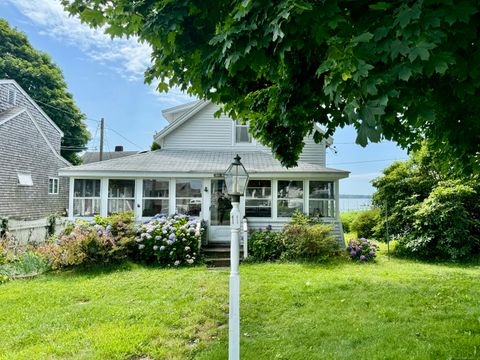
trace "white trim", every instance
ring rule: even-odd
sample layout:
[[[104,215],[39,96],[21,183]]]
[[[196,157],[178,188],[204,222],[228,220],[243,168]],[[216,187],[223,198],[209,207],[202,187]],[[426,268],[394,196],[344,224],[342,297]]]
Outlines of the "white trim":
[[[170,122],[175,121],[169,116],[172,114],[180,113],[180,112],[189,110],[189,109],[194,107],[197,103],[201,102],[201,100],[197,100],[197,101],[190,102],[185,104],[183,104],[169,108],[162,110],[162,114],[165,119],[170,123]]]
[[[101,178],[100,181],[100,217],[104,217],[108,216],[108,197],[109,179],[107,178]]]
[[[135,217],[137,218],[141,218],[143,214],[143,181],[148,179],[143,179],[137,178],[133,180],[135,181],[134,208]]]
[[[0,85],[5,84],[11,84],[15,86],[30,102],[46,119],[60,134],[62,138],[64,135],[63,131],[53,122],[53,121],[41,108],[30,96],[15,80],[11,79],[1,79],[0,81]]]
[[[59,177],[49,177],[48,180],[48,194],[51,195],[58,195],[59,193]],[[52,192],[50,192],[50,180],[52,180],[53,181],[52,186]],[[55,182],[56,184],[56,189],[55,188]],[[56,191],[55,193],[55,189]]]
[[[74,184],[75,178],[71,177],[69,180],[69,193],[68,212],[68,216],[69,220],[73,220],[74,219],[73,210],[74,192]]]
[[[158,142],[163,138],[181,125],[196,114],[201,110],[211,103],[210,101],[199,101],[199,102],[173,122],[172,122],[157,133],[156,133],[154,137],[154,141]]]
[[[97,178],[101,177],[114,178],[167,178],[215,178],[214,173],[178,172],[157,172],[153,171],[149,172],[131,171],[100,171],[90,170],[86,171],[76,170],[75,167],[59,169],[59,176],[69,176],[87,178]],[[330,173],[326,172],[294,172],[290,173],[286,172],[267,172],[263,173],[257,172],[249,172],[249,177],[253,179],[271,178],[282,179],[303,179],[307,177],[320,180],[324,179],[326,180],[339,179],[348,177],[348,172],[334,172]]]

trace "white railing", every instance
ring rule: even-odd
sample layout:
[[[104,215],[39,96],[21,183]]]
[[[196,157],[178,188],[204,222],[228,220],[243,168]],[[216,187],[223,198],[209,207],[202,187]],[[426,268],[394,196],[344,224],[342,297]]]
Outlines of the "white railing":
[[[201,249],[202,245],[202,241],[201,226],[201,221],[198,221],[196,225],[196,233],[200,233],[200,235],[198,241],[198,250],[197,254],[200,254]]]
[[[244,258],[245,260],[248,256],[248,222],[246,218],[244,218],[243,221],[243,225],[242,229],[243,235],[242,233],[243,238]]]

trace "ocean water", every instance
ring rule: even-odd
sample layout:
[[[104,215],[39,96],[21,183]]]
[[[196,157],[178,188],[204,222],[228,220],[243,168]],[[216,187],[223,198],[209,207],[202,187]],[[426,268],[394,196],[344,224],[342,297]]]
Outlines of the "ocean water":
[[[344,198],[340,197],[340,204],[339,202],[340,212],[366,210],[370,209],[372,206],[372,198],[363,196],[364,197],[360,197],[356,198],[354,197]]]

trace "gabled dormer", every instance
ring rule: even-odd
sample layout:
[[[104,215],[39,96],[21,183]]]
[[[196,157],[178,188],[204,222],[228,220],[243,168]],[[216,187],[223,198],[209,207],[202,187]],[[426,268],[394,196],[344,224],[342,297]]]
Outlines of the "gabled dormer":
[[[190,150],[194,149],[211,150],[254,151],[262,150],[266,152],[271,152],[268,148],[259,143],[249,134],[247,125],[234,121],[223,114],[219,117],[215,117],[215,112],[220,108],[211,102],[197,101],[191,103],[164,110],[162,114],[169,124],[154,136],[154,141],[160,145],[162,149],[181,150]],[[332,142],[323,141],[318,144],[313,140],[313,136],[309,135],[304,139],[305,145],[299,160],[310,163],[325,166],[325,149]]]

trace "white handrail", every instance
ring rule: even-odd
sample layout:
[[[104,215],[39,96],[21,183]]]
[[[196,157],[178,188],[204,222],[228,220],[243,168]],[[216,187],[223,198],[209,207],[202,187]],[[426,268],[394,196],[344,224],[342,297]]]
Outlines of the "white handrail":
[[[246,218],[244,218],[243,221],[243,236],[244,258],[245,260],[248,256],[248,222]]]

